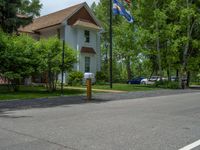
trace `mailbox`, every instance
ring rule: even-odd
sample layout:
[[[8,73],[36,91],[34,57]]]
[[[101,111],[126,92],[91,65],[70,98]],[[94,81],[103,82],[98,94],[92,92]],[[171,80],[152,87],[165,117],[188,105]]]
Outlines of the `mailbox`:
[[[92,73],[84,73],[84,78],[86,79],[90,79],[94,78],[94,74]]]

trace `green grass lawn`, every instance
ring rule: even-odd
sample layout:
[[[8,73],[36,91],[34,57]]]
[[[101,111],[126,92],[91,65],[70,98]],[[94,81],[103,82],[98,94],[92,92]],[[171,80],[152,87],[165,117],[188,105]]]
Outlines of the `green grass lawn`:
[[[0,101],[5,100],[9,100],[26,99],[40,98],[44,98],[51,97],[60,96],[61,94],[60,90],[56,91],[51,93],[49,92],[43,87],[25,86],[20,86],[19,92],[12,92],[8,91],[7,87],[3,86],[5,87],[0,86]],[[68,89],[64,89],[64,95],[76,95],[85,93],[85,90]]]
[[[200,85],[200,82],[191,82],[190,85]]]
[[[47,91],[44,87],[36,86],[20,86],[19,92],[10,92],[7,88],[6,86],[0,86],[0,101],[10,100],[27,99],[40,98],[44,98],[51,97],[60,96],[61,94],[60,90],[56,91],[51,93]],[[125,91],[133,91],[131,92],[138,91],[142,91],[155,90],[160,88],[156,88],[151,85],[137,85],[121,84],[117,83],[119,84],[113,84],[113,88],[112,90]],[[64,89],[64,95],[77,95],[84,94],[86,93],[85,89],[70,89],[70,87]],[[107,85],[93,85],[92,88],[94,89],[111,90],[110,88],[109,84],[105,84]],[[77,86],[79,87],[86,88],[86,86]]]
[[[92,85],[92,89],[108,90],[112,90],[125,91],[129,92],[133,91],[131,92],[137,91],[141,91],[156,90],[161,88],[157,88],[153,85],[144,85],[128,84],[115,83],[114,82],[113,87],[114,88],[110,89],[110,85],[108,84],[98,84]],[[82,86],[72,86],[75,87],[86,88],[86,85]]]
[[[113,84],[113,86],[112,90],[127,91],[131,92],[132,90],[132,92],[137,91],[145,91],[158,89],[160,88],[156,88],[151,85],[144,85],[128,84],[123,84],[115,83],[117,84]],[[106,85],[97,85],[91,86],[95,89],[100,89],[111,90],[110,87],[110,85],[108,84]]]

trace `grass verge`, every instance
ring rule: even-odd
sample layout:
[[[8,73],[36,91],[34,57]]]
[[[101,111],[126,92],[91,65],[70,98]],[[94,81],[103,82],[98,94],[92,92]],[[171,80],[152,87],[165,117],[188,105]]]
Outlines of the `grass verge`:
[[[58,90],[54,92],[48,92],[44,87],[36,86],[20,86],[20,88],[18,92],[10,92],[7,88],[6,86],[0,86],[0,101],[11,100],[17,100],[22,99],[27,100],[37,98],[44,98],[60,96],[61,94],[60,90]],[[94,89],[105,90],[113,90],[130,92],[139,91],[143,91],[156,90],[160,88],[155,88],[154,86],[150,85],[136,85],[122,84],[116,83],[118,84],[113,84],[113,88],[111,89],[110,88],[109,84],[99,85],[93,85],[92,88]],[[84,94],[86,93],[85,89],[75,89],[68,87],[70,88],[64,88],[64,95],[77,95]],[[79,86],[77,87],[86,88],[86,86],[85,86]]]
[[[151,85],[143,85],[127,84],[113,84],[113,86],[112,90],[126,91],[130,92],[139,91],[145,91],[159,89],[157,88],[156,88]],[[105,89],[110,90],[110,86],[108,85],[94,85],[93,88],[98,89]]]
[[[28,86],[20,86],[20,88],[18,92],[10,92],[6,87],[2,87],[1,85],[0,90],[0,101],[11,100],[27,99],[42,98],[46,98],[51,97],[60,96],[61,94],[60,90],[58,90],[54,92],[48,92],[44,87]],[[84,94],[85,92],[85,90],[77,89],[64,89],[64,95],[75,95]]]
[[[109,90],[126,91],[128,92],[141,91],[146,91],[159,89],[161,88],[156,88],[155,86],[151,85],[144,85],[126,84],[115,83],[114,85],[113,83],[113,88],[111,89],[109,84],[105,84],[99,85],[97,84],[92,86],[92,89],[106,90],[110,91]],[[85,86],[79,86],[77,87],[86,88],[86,86]]]

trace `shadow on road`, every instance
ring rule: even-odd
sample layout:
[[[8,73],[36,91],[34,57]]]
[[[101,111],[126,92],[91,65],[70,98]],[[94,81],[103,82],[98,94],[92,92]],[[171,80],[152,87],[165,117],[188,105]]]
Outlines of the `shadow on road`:
[[[9,117],[9,115],[4,114],[9,111],[21,109],[41,108],[45,108],[61,106],[70,107],[70,105],[81,104],[88,104],[85,96],[62,96],[64,97],[48,98],[39,99],[25,100],[5,101],[0,102],[0,117]],[[138,92],[118,93],[106,93],[96,94],[93,96],[93,100],[88,103],[103,103],[110,101],[132,99],[148,97],[164,96],[171,95],[189,93],[196,92],[200,92],[200,90],[195,90],[187,89],[185,90],[162,90],[146,91]],[[20,116],[23,117],[27,117],[25,116]]]
[[[40,108],[47,108],[60,106],[65,105],[65,107],[70,107],[70,105],[80,104],[95,103],[100,103],[105,102],[108,100],[94,99],[93,100],[89,102],[87,101],[85,96],[67,96],[65,97],[47,98],[40,99],[24,100],[6,101],[4,101],[0,102],[0,118],[3,117],[9,117],[9,115],[4,114],[9,111],[17,110],[22,109]],[[21,117],[25,117],[27,116],[23,116]]]
[[[13,114],[10,110],[9,112],[7,108],[7,110],[3,109],[5,110],[0,110],[0,118],[14,119],[25,118],[30,118],[33,116],[19,116],[13,115]]]

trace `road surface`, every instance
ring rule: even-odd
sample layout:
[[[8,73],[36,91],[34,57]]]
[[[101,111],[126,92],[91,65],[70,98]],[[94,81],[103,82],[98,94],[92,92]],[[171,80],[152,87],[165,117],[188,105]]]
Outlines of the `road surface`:
[[[189,150],[187,146],[193,145],[194,150],[200,150],[199,144],[200,134],[200,92],[194,92],[196,93],[191,93],[172,95],[121,100],[113,101],[105,101],[101,103],[71,104],[61,105],[53,107],[14,110],[4,109],[0,109],[0,150],[178,150],[182,148],[182,150]]]

